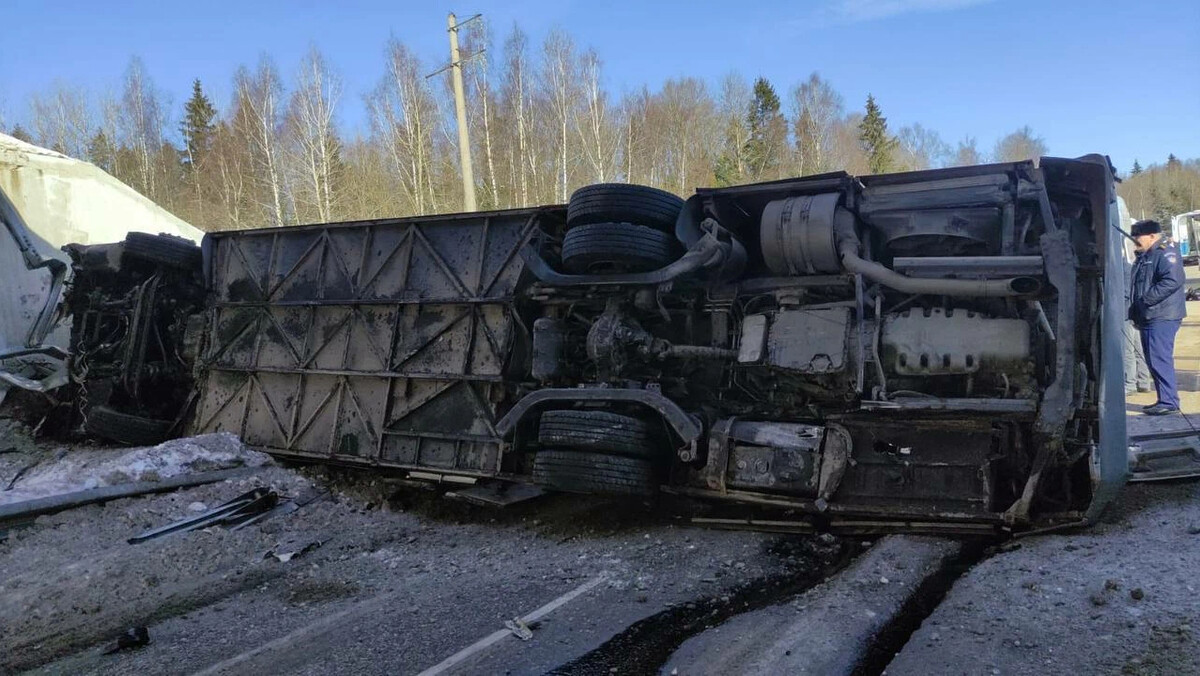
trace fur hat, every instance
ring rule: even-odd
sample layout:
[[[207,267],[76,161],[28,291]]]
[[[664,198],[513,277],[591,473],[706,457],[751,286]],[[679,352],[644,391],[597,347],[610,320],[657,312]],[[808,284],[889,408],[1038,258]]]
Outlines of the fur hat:
[[[1131,228],[1131,236],[1136,237],[1147,235],[1158,234],[1163,232],[1161,225],[1157,221],[1151,220],[1142,220],[1133,224]]]

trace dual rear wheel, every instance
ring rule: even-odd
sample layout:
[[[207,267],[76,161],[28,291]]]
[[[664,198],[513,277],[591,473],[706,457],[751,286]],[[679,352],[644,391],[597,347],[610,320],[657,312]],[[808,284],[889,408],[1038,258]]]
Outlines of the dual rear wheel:
[[[568,205],[567,228],[562,247],[563,267],[570,272],[580,274],[596,274],[652,271],[666,265],[679,256],[679,244],[674,234],[675,222],[684,204],[683,200],[673,194],[650,187],[625,184],[597,184],[581,188],[572,195]]]
[[[578,493],[647,496],[656,493],[658,485],[658,466],[662,447],[648,422],[631,416],[598,410],[552,410],[544,412],[540,420],[538,438],[542,448],[535,454],[533,472],[534,482],[554,490]]]
[[[540,450],[534,455],[533,470],[534,482],[554,490],[579,493],[644,496],[653,495],[658,489],[664,447],[661,438],[647,421],[633,416],[601,410],[572,409],[545,411],[540,418],[538,437]],[[581,188],[571,195],[567,211],[567,227],[562,246],[562,265],[569,272],[579,274],[636,273],[660,269],[675,260],[680,255],[680,245],[674,233],[676,221],[685,202],[671,193],[650,187],[626,184],[597,184]]]

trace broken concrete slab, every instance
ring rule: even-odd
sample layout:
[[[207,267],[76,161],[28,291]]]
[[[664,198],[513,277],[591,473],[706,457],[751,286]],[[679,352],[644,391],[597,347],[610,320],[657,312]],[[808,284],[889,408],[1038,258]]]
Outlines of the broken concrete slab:
[[[950,540],[909,536],[890,536],[879,541],[848,568],[787,603],[740,615],[728,622],[689,639],[670,658],[661,673],[818,674],[828,676],[852,673],[879,635],[899,616],[903,608],[925,581],[939,572],[961,551],[962,544]]]

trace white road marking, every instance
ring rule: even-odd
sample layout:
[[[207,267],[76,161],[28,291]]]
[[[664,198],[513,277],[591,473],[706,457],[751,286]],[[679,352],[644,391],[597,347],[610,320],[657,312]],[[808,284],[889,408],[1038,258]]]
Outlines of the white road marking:
[[[324,617],[312,623],[299,628],[283,636],[194,673],[192,676],[209,676],[227,671],[231,668],[248,661],[262,654],[293,643],[306,636],[317,634],[334,625],[349,615],[360,614],[383,605],[399,596],[399,592],[377,597],[366,603],[362,603]]]
[[[297,643],[306,637],[319,634],[336,625],[347,616],[367,613],[387,604],[401,594],[398,592],[382,596],[329,615],[278,638],[197,672],[192,676],[211,676],[224,673],[265,653]],[[508,629],[501,629],[456,653],[440,663],[422,672],[417,676],[433,676],[441,673],[512,634]],[[527,624],[534,622],[599,585],[608,578],[603,572],[600,576],[542,606],[520,619]]]
[[[500,629],[459,651],[437,664],[421,672],[417,676],[435,676],[443,673],[477,653],[486,649],[507,637],[512,636],[511,630],[506,629]],[[569,602],[591,590],[607,579],[605,573],[600,576],[561,596],[520,618],[526,625],[533,623]]]

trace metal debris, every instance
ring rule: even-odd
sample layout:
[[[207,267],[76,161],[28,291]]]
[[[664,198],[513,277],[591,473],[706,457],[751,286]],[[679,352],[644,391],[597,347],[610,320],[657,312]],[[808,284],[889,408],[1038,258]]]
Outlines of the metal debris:
[[[529,626],[518,617],[505,621],[504,626],[516,637],[523,641],[527,641],[533,638],[533,633]]]
[[[28,471],[35,467],[38,463],[36,460],[35,462],[22,466],[15,474],[3,490],[8,491],[12,490],[19,479],[23,477]]]
[[[1172,431],[1130,436],[1129,457],[1131,474],[1129,482],[1143,482],[1190,477],[1200,475],[1200,435],[1194,430]]]
[[[505,507],[542,497],[545,493],[541,488],[529,484],[500,481],[486,481],[467,488],[446,493],[445,497],[483,506],[500,507]]]
[[[265,559],[273,557],[279,561],[285,563],[293,559],[301,556],[322,546],[323,541],[310,541],[297,548],[293,547],[289,548],[285,551],[280,551],[285,547],[289,547],[289,545],[277,545],[275,549],[270,550],[262,557]]]
[[[219,525],[237,528],[251,521],[259,521],[267,515],[277,513],[275,509],[279,504],[279,495],[273,491],[264,487],[258,487],[204,513],[149,530],[128,539],[129,544],[135,544],[174,533],[183,532]]]
[[[147,627],[143,626],[137,626],[129,629],[116,640],[116,641],[109,649],[105,650],[103,654],[108,655],[123,651],[140,648],[149,644],[150,640]]]

